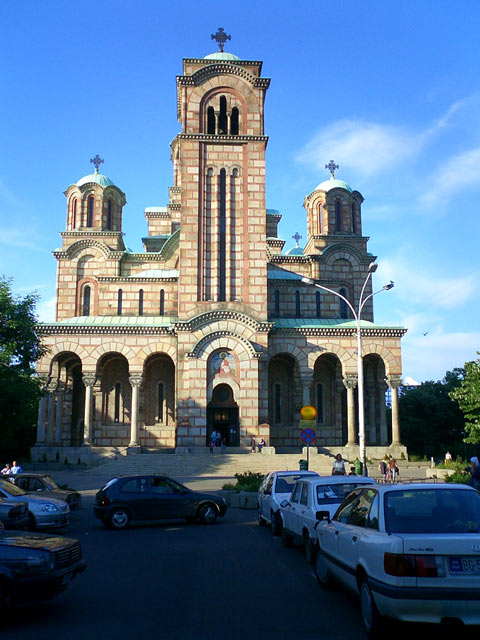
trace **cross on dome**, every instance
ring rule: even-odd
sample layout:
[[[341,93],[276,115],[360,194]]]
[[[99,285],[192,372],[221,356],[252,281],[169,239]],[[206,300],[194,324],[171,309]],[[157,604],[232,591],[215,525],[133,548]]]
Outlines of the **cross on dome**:
[[[223,48],[225,43],[227,40],[231,40],[231,35],[228,35],[225,33],[223,28],[219,27],[216,34],[212,34],[211,37],[212,40],[216,40],[219,46],[220,53],[221,52],[223,52]]]
[[[94,164],[96,173],[98,173],[99,167],[101,163],[104,163],[104,160],[100,158],[100,157],[97,153],[96,156],[92,159],[90,159],[90,163],[92,163]]]
[[[296,248],[299,248],[299,240],[302,239],[302,235],[299,234],[298,231],[292,237],[296,242]]]
[[[332,178],[334,178],[334,174],[335,170],[339,168],[339,165],[337,164],[332,160],[329,160],[331,161],[327,164],[325,164],[325,168],[329,170]]]

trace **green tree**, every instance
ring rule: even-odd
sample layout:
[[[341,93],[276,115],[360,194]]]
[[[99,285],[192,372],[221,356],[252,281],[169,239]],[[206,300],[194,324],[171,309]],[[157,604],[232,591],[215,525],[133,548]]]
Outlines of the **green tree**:
[[[448,449],[454,456],[460,455],[465,457],[465,446],[463,442],[465,426],[464,417],[457,404],[451,399],[449,394],[461,384],[465,373],[462,368],[456,368],[452,371],[448,371],[442,381],[425,381],[417,387],[406,389],[399,398],[399,408],[402,442],[407,446],[409,453],[429,457],[442,458]]]
[[[450,397],[457,402],[464,416],[465,422],[465,431],[468,434],[464,441],[474,444],[480,443],[480,357],[477,360],[465,363],[465,373],[464,378],[459,386],[450,392]],[[476,353],[480,356],[480,352]]]
[[[46,351],[41,343],[36,326],[35,306],[39,296],[30,293],[24,297],[13,296],[11,279],[0,277],[0,449],[5,460],[27,456],[30,447],[35,443],[35,429],[40,391],[39,381],[35,373],[35,363]]]

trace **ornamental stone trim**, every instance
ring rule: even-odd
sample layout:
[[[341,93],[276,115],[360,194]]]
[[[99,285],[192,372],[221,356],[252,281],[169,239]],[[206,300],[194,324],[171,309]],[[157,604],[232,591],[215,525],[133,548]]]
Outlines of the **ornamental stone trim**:
[[[131,275],[133,276],[101,276],[97,277],[97,282],[140,282],[144,283],[153,282],[174,282],[178,281],[178,277],[138,277]]]
[[[157,218],[168,219],[172,218],[168,212],[151,212],[145,211],[145,217],[148,219]]]
[[[259,358],[263,353],[256,351],[254,347],[250,341],[232,331],[224,330],[209,333],[202,337],[195,345],[191,352],[187,353],[187,358],[191,359],[198,358],[203,347],[217,338],[222,338],[231,337],[244,345],[252,358]]]
[[[235,320],[242,324],[252,328],[254,331],[262,333],[269,333],[274,326],[274,323],[266,322],[260,322],[240,312],[225,310],[215,310],[207,312],[195,317],[188,321],[182,321],[174,323],[175,330],[179,332],[192,332],[203,326],[216,322],[224,320]]]
[[[173,210],[180,210],[181,208],[181,204],[179,203],[170,203],[166,206],[168,206],[168,209]]]
[[[81,335],[104,334],[127,335],[175,335],[175,330],[170,324],[163,327],[156,327],[152,326],[148,327],[130,326],[100,326],[96,325],[84,326],[78,326],[66,325],[62,326],[50,325],[36,325],[39,335],[45,336],[56,335]]]
[[[283,263],[281,262],[290,263],[304,263],[309,262],[309,256],[300,256],[274,255],[271,261],[277,263]]]
[[[133,374],[129,376],[129,382],[132,387],[140,387],[142,383],[142,375],[140,374]]]
[[[126,262],[133,262],[131,263],[139,262],[150,262],[148,261],[157,262],[164,262],[164,258],[162,256],[160,252],[133,253],[124,252],[122,255],[122,260]]]
[[[197,134],[190,134],[182,133],[177,135],[176,139],[172,143],[177,139],[190,140],[194,140],[202,142],[218,142],[224,144],[247,144],[250,142],[268,142],[270,136],[258,135],[235,135],[225,134],[225,135],[201,133]]]
[[[124,251],[116,251],[111,249],[104,243],[98,240],[92,239],[86,239],[75,242],[65,250],[54,251],[53,254],[57,259],[72,259],[73,255],[83,249],[93,247],[98,249],[102,252],[106,259],[120,259],[124,255]]]
[[[232,75],[240,77],[250,84],[254,86],[256,77],[251,72],[246,69],[231,63],[230,64],[220,63],[215,63],[207,65],[196,71],[190,76],[177,76],[180,85],[182,85],[183,78],[188,78],[189,84],[193,80],[194,84],[198,86],[200,84],[208,77],[216,75]]]
[[[393,389],[398,388],[403,385],[402,376],[397,374],[392,374],[387,377],[386,381],[389,387]]]
[[[267,244],[271,246],[276,246],[281,248],[285,244],[285,240],[279,239],[267,238]]]
[[[358,376],[355,374],[346,374],[343,378],[343,383],[346,389],[353,389],[357,387],[358,381]]]
[[[93,231],[71,230],[59,232],[62,238],[74,237],[91,236],[101,236],[118,237],[122,237],[126,234],[124,232],[108,230],[104,231]]]
[[[301,328],[303,327],[277,328],[275,326],[272,332],[275,336],[282,335],[324,336],[336,336],[340,337],[351,336],[356,336],[356,328],[346,328],[342,329],[334,328]],[[369,337],[389,337],[400,338],[407,333],[407,329],[368,329],[362,328],[362,338]]]
[[[83,373],[82,376],[83,381],[85,386],[91,386],[93,387],[96,381],[96,374],[94,373]]]

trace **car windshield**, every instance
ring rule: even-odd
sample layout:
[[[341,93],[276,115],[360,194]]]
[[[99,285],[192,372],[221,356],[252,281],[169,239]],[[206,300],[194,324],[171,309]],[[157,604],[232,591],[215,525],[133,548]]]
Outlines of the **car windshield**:
[[[316,485],[316,496],[317,504],[321,505],[339,503],[343,502],[344,498],[360,484],[358,483],[347,482],[349,483],[337,483]]]
[[[386,531],[392,533],[480,533],[480,494],[474,491],[458,489],[439,488],[437,489],[407,489],[400,491],[392,491],[385,494],[385,519]]]
[[[102,491],[106,490],[107,489],[119,480],[116,477],[110,480],[103,486]]]
[[[280,493],[291,494],[292,491],[295,484],[300,478],[305,477],[306,474],[294,474],[290,475],[284,475],[276,477],[275,488],[275,493]]]
[[[0,480],[0,488],[5,491],[8,495],[13,496],[22,496],[27,495],[26,491],[15,485],[11,482],[1,479]]]
[[[43,476],[43,478],[42,478],[46,484],[49,490],[59,489],[60,488],[56,483],[51,476],[47,475],[49,476]]]

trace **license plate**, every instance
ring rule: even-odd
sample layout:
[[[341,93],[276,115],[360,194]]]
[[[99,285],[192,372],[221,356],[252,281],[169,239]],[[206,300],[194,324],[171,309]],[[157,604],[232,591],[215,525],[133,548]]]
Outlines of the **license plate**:
[[[480,575],[480,558],[476,557],[449,557],[449,563],[450,573],[456,574],[471,575]]]

